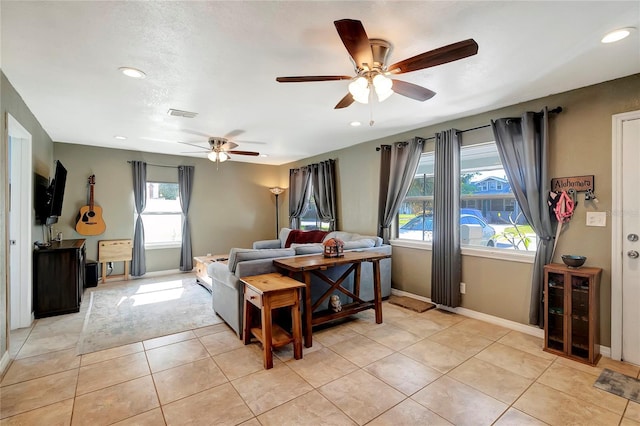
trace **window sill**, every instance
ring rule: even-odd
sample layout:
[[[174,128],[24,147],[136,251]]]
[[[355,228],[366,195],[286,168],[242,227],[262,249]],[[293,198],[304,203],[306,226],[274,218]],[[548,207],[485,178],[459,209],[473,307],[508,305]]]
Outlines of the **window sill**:
[[[535,259],[535,251],[525,252],[520,251],[489,248],[471,247],[462,247],[461,252],[463,256],[468,256],[510,261],[524,263],[533,264]],[[395,239],[390,240],[390,244],[395,247],[409,248],[427,251],[432,251],[432,243],[410,240]]]
[[[168,249],[176,249],[174,248],[180,249],[181,247],[181,243],[179,242],[172,242],[168,243],[157,243],[145,244],[145,250],[149,250]]]

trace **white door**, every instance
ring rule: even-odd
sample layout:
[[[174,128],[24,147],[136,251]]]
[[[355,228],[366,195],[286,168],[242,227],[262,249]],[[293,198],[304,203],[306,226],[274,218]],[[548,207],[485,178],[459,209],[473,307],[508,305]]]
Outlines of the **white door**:
[[[612,329],[612,356],[640,366],[640,198],[638,183],[640,179],[640,110],[633,113],[620,114],[614,117],[614,151],[618,151],[618,156],[614,155],[614,161],[618,161],[619,173],[614,162],[614,185],[614,206],[612,217]],[[615,332],[618,336],[614,336],[614,326],[618,327],[617,320],[620,320],[619,329]],[[618,302],[620,307],[619,314],[616,308]]]
[[[30,326],[33,320],[32,307],[32,247],[31,232],[34,221],[32,213],[33,187],[32,157],[31,136],[11,115],[7,113],[9,152],[9,173],[10,193],[9,216],[9,282],[7,286],[9,292],[8,305],[11,330]]]

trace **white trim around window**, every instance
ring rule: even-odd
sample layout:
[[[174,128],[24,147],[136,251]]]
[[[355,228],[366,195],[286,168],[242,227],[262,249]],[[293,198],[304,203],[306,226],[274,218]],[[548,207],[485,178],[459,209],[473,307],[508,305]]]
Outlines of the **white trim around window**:
[[[462,255],[467,256],[478,257],[532,264],[534,263],[535,257],[535,251],[520,251],[490,248],[472,247],[465,247],[463,246],[461,250]],[[432,251],[432,243],[400,239],[394,239],[389,242],[394,247],[410,248],[427,251]]]

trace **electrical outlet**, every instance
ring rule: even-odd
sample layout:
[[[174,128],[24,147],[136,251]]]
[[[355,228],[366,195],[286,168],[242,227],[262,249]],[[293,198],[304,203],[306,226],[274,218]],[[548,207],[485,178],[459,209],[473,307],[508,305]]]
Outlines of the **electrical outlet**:
[[[462,282],[460,284],[460,293],[462,294],[466,294],[466,283]]]

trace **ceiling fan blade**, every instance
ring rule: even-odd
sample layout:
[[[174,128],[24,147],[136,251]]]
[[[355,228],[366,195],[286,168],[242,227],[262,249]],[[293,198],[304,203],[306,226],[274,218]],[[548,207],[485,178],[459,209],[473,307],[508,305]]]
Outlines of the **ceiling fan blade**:
[[[210,137],[210,135],[205,133],[193,130],[187,129],[181,129],[179,130],[185,133],[192,134],[198,136],[206,137],[206,138]]]
[[[420,101],[424,101],[429,99],[433,97],[436,93],[430,90],[418,85],[411,83],[403,81],[393,79],[392,82],[393,82],[392,89],[394,92],[412,99]]]
[[[181,153],[187,154],[192,153],[207,153],[212,152],[209,150],[202,150],[198,151],[182,151]]]
[[[341,39],[347,50],[353,59],[357,68],[362,68],[363,64],[367,64],[369,68],[373,65],[373,56],[370,41],[360,20],[344,19],[333,22]]]
[[[235,142],[239,144],[251,144],[266,145],[267,143],[268,142],[256,141],[255,141],[237,140]]]
[[[240,129],[236,129],[227,133],[223,138],[228,139],[232,139],[238,136],[243,133],[245,133],[245,130]]]
[[[354,101],[354,99],[351,93],[347,93],[338,103],[334,108],[334,109],[338,109],[345,108],[351,105]]]
[[[233,149],[239,146],[235,143],[230,141],[226,141],[226,142],[220,145],[220,149],[224,151],[232,150]]]
[[[179,141],[177,142],[179,143],[191,146],[205,150],[206,148],[200,145],[195,144],[187,142]]]
[[[387,71],[393,74],[398,74],[410,72],[443,64],[468,57],[476,54],[478,50],[478,45],[473,39],[469,39],[426,52],[396,63],[388,67]]]
[[[229,151],[225,151],[225,153],[235,154],[240,155],[254,156],[258,156],[261,155],[257,152],[247,151],[243,151],[231,150]]]
[[[349,80],[353,78],[352,76],[293,76],[289,77],[277,77],[276,81],[283,83],[302,82],[327,81],[345,80]]]

